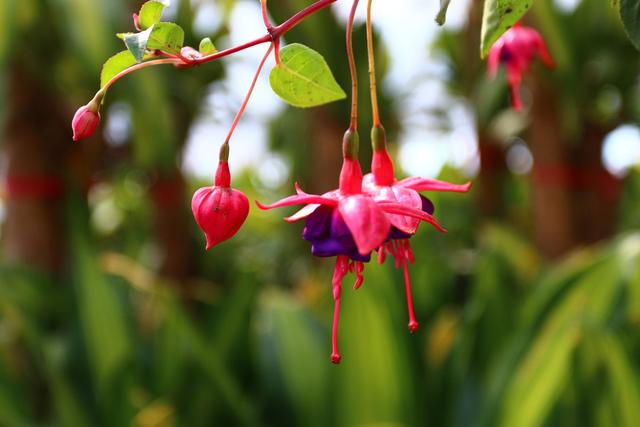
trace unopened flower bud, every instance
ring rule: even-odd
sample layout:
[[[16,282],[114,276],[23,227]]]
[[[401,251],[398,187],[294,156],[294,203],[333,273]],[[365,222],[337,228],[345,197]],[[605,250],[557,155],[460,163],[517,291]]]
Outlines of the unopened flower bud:
[[[182,62],[175,65],[177,68],[184,69],[190,68],[197,64],[198,60],[204,56],[198,51],[188,46],[184,46],[180,51],[180,55],[179,55],[182,60]]]
[[[79,108],[76,112],[72,120],[73,140],[76,141],[87,138],[93,134],[100,123],[100,116],[99,109],[103,96],[103,92],[98,92],[91,102]]]
[[[201,188],[194,194],[192,201],[192,209],[195,220],[206,236],[206,250],[210,249],[214,246],[232,237],[241,227],[248,216],[249,204],[247,197],[240,191],[229,187],[229,177],[228,162],[220,161],[216,175],[216,181],[214,186]]]

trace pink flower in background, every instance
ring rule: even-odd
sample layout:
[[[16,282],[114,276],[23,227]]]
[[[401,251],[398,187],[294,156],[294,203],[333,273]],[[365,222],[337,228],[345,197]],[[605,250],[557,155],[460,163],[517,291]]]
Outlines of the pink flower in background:
[[[554,63],[549,53],[544,41],[538,32],[533,28],[522,26],[518,23],[513,27],[505,32],[493,45],[490,50],[488,57],[488,73],[491,77],[495,77],[500,63],[504,63],[511,97],[512,107],[517,111],[522,110],[522,104],[520,96],[520,87],[523,74],[529,70],[531,62],[537,54],[545,65],[550,68],[554,68]]]

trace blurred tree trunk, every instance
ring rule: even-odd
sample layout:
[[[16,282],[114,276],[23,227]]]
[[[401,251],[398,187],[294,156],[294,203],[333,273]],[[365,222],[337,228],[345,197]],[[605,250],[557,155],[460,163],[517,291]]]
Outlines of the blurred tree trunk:
[[[6,219],[3,242],[7,260],[28,265],[49,272],[57,272],[62,264],[64,249],[61,203],[64,186],[65,157],[71,145],[70,129],[55,97],[22,63],[16,62],[11,67],[7,103],[7,114],[4,139],[7,173],[6,181],[7,185]]]
[[[532,180],[534,220],[537,243],[544,254],[551,258],[558,258],[577,246],[593,243],[610,236],[614,226],[616,202],[618,198],[619,188],[619,181],[607,172],[602,163],[602,141],[609,130],[586,121],[581,125],[582,133],[579,141],[568,141],[563,138],[556,100],[557,94],[545,86],[540,79],[532,79],[531,85],[533,92],[532,123],[528,132],[528,140],[534,159],[534,168]]]
[[[561,136],[561,125],[555,102],[555,95],[537,79],[532,79],[531,85],[534,101],[531,112],[532,123],[528,131],[528,142],[531,149],[534,161],[534,166],[532,184],[534,229],[537,243],[543,254],[552,258],[559,257],[574,247],[577,243],[573,231],[574,220],[571,205],[571,191],[567,184],[563,169],[568,160],[564,141]]]
[[[183,177],[180,171],[176,169],[175,171],[159,176],[151,187],[151,196],[154,208],[154,218],[156,239],[160,248],[161,258],[160,274],[170,278],[177,282],[183,282],[192,272],[190,233],[185,204],[185,185]]]
[[[507,176],[504,153],[497,141],[487,130],[478,129],[478,140],[480,160],[480,170],[478,175],[475,196],[476,203],[482,215],[489,218],[499,218],[503,217],[505,213],[504,204],[504,191],[503,184]]]
[[[575,197],[574,206],[577,207],[576,230],[581,243],[593,243],[611,236],[614,229],[616,212],[620,191],[620,181],[606,170],[602,162],[602,148],[604,137],[613,129],[605,129],[592,123],[586,123],[584,127],[585,137],[575,146],[580,148],[580,152],[575,154],[578,169],[581,173]]]

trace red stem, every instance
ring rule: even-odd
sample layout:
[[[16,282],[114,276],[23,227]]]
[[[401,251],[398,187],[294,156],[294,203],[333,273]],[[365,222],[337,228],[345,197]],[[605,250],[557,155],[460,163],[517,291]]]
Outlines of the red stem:
[[[273,42],[263,57],[257,69],[250,86],[247,94],[239,110],[236,115],[227,135],[225,139],[225,143],[228,143],[235,129],[245,110],[254,88],[260,73],[269,55],[274,47]]]
[[[186,58],[166,52],[161,52],[161,54],[168,58],[142,62],[124,70],[108,81],[103,89],[112,86],[117,80],[133,71],[155,65],[168,64],[181,65],[179,64],[197,65],[209,62],[266,42],[273,42],[277,40],[283,35],[307,17],[320,10],[325,8],[338,0],[320,0],[297,13],[279,26],[268,28],[269,32],[263,36],[245,43],[199,58]],[[279,55],[276,53],[276,61],[279,62]]]
[[[296,14],[283,23],[277,26],[273,29],[273,33],[275,37],[279,37],[283,35],[294,27],[298,24],[304,19],[308,16],[322,9],[327,7],[338,0],[320,0],[315,3],[309,6]]]
[[[260,44],[267,42],[271,42],[272,38],[271,34],[267,34],[261,37],[234,47],[223,50],[207,56],[190,60],[189,63],[195,65],[209,62],[213,60],[221,58],[237,52],[254,46]]]
[[[183,63],[181,60],[173,58],[168,58],[166,59],[158,59],[140,63],[132,66],[124,70],[117,74],[108,81],[101,89],[101,91],[105,91],[111,86],[118,80],[128,74],[134,71],[152,66],[166,64],[173,64],[175,65]]]
[[[261,0],[261,9],[263,21],[265,26],[268,31],[272,31],[271,30],[273,27],[269,20],[267,10],[267,0]]]

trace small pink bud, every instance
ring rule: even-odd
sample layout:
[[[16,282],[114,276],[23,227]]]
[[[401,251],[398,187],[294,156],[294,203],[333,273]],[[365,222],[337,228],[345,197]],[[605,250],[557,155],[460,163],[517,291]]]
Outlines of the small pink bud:
[[[200,52],[189,46],[186,46],[180,49],[180,56],[188,60],[196,60],[202,58],[203,55]]]
[[[100,123],[100,115],[99,110],[105,93],[100,89],[89,103],[79,108],[76,112],[72,120],[73,141],[78,141],[87,138],[93,134]]]
[[[80,107],[75,114],[72,121],[73,141],[78,141],[86,138],[90,136],[94,133],[100,122],[100,115],[98,111],[93,111],[91,106],[88,103],[87,105]]]
[[[192,201],[192,209],[195,220],[205,234],[207,242],[206,246],[207,250],[220,243],[232,237],[241,227],[248,216],[249,204],[247,197],[240,191],[229,187],[229,177],[228,165],[226,161],[221,161],[216,175],[216,186],[200,188],[194,195]]]
[[[197,61],[204,56],[198,51],[188,46],[184,46],[180,51],[179,55],[182,60],[182,62],[175,65],[178,68],[183,69],[187,69],[197,65]]]

